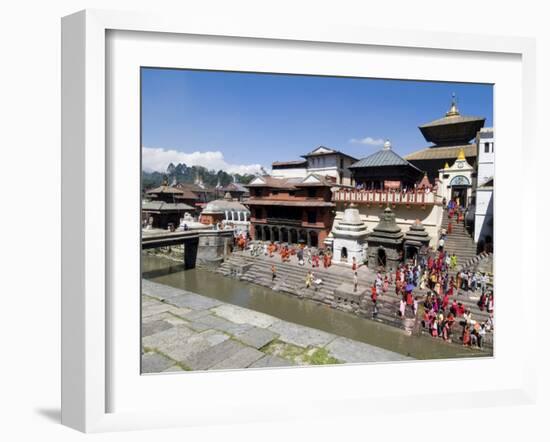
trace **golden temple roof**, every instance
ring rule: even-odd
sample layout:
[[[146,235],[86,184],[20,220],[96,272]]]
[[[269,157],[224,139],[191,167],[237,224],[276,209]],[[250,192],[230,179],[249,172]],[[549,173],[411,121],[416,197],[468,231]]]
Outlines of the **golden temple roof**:
[[[477,157],[477,146],[474,144],[466,144],[468,145],[463,145],[447,147],[429,147],[409,154],[404,157],[407,161],[416,160],[423,160],[446,159],[453,161],[456,159],[462,149],[464,152],[465,157]]]

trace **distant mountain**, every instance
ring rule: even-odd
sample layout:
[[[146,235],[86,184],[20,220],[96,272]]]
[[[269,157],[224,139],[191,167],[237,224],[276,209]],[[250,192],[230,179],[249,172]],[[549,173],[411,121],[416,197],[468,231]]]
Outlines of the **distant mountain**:
[[[235,180],[237,183],[248,184],[255,176],[251,174],[242,175],[238,174],[232,175],[222,170],[210,170],[201,166],[188,166],[182,163],[176,165],[170,163],[165,172],[150,172],[142,171],[142,191],[147,189],[156,187],[161,185],[165,177],[170,185],[175,181],[182,183],[195,183],[198,179],[207,187],[214,187],[219,184],[224,187]]]

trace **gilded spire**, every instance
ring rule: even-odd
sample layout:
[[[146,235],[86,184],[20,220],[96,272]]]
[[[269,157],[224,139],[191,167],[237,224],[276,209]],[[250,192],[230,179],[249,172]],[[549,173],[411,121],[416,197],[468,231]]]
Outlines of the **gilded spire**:
[[[447,161],[444,166],[444,169],[449,169],[449,165]]]
[[[464,150],[465,149],[461,148],[458,155],[457,160],[466,160]]]
[[[446,113],[446,117],[449,117],[461,115],[460,114],[457,106],[456,95],[453,91],[451,106],[448,112]]]

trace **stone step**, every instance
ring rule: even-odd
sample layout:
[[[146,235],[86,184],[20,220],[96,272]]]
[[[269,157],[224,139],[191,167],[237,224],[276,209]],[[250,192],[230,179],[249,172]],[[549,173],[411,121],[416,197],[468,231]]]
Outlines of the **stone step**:
[[[299,285],[303,285],[307,269],[299,267],[292,264],[284,263],[280,263],[276,266],[279,280],[283,274],[286,281],[290,282],[294,282]],[[328,274],[329,272],[324,269],[314,269],[314,273],[323,279],[323,287],[337,287],[343,282],[350,282],[350,277],[343,275]],[[265,278],[270,281],[271,279],[271,262],[267,261],[257,260],[253,268],[248,271],[249,279],[260,278]],[[366,278],[362,275],[359,279],[359,286],[366,284],[370,287],[372,284],[372,278]],[[394,294],[395,289],[395,284],[389,284],[388,293]],[[243,261],[236,260],[240,265]],[[421,291],[417,289],[423,295],[425,291]]]
[[[304,288],[304,279],[308,269],[285,263],[276,263],[278,277],[275,284],[279,291],[290,295],[309,299],[319,303],[332,304],[331,299],[335,289],[343,282],[349,283],[350,278],[345,275],[338,275],[323,269],[313,269],[314,273],[322,278],[325,283],[316,291]],[[396,287],[391,283],[388,293],[378,298],[378,316],[373,320],[383,323],[411,332],[414,324],[410,309],[407,309],[406,320],[401,319],[398,315],[400,300],[394,293]],[[227,264],[221,272],[231,273],[230,265],[241,265],[247,262],[253,262],[253,266],[244,274],[239,279],[271,288],[275,285],[271,280],[271,266],[273,262],[253,257],[232,257],[226,260]],[[472,300],[461,294],[458,299],[463,303],[464,307],[471,310],[473,319],[482,322],[488,317],[487,312],[480,312],[477,306],[477,299]],[[367,301],[367,306],[361,316],[372,321],[372,304]],[[371,278],[362,277],[359,282],[366,282],[367,287],[372,284]],[[331,305],[335,308],[346,311],[344,306],[338,305]],[[460,338],[455,338],[454,342],[460,342]],[[489,347],[489,338],[485,342]],[[280,275],[285,275],[282,282]],[[420,292],[423,296],[426,292]]]

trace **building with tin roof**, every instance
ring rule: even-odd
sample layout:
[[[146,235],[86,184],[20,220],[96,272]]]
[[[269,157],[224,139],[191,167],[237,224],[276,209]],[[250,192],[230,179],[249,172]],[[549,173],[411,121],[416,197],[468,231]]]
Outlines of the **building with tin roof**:
[[[380,189],[395,188],[393,189],[413,188],[423,175],[423,171],[393,151],[391,147],[391,143],[387,140],[382,149],[352,164],[349,168],[351,170],[353,179],[356,184],[362,188],[367,189]]]
[[[312,246],[322,246],[332,226],[334,204],[331,200],[332,196],[331,188],[336,185],[337,178],[332,176],[324,176],[310,173],[305,178],[276,178],[268,175],[255,177],[247,186],[250,190],[250,198],[244,202],[250,207],[251,215],[251,235],[254,239],[290,243],[302,243]]]

